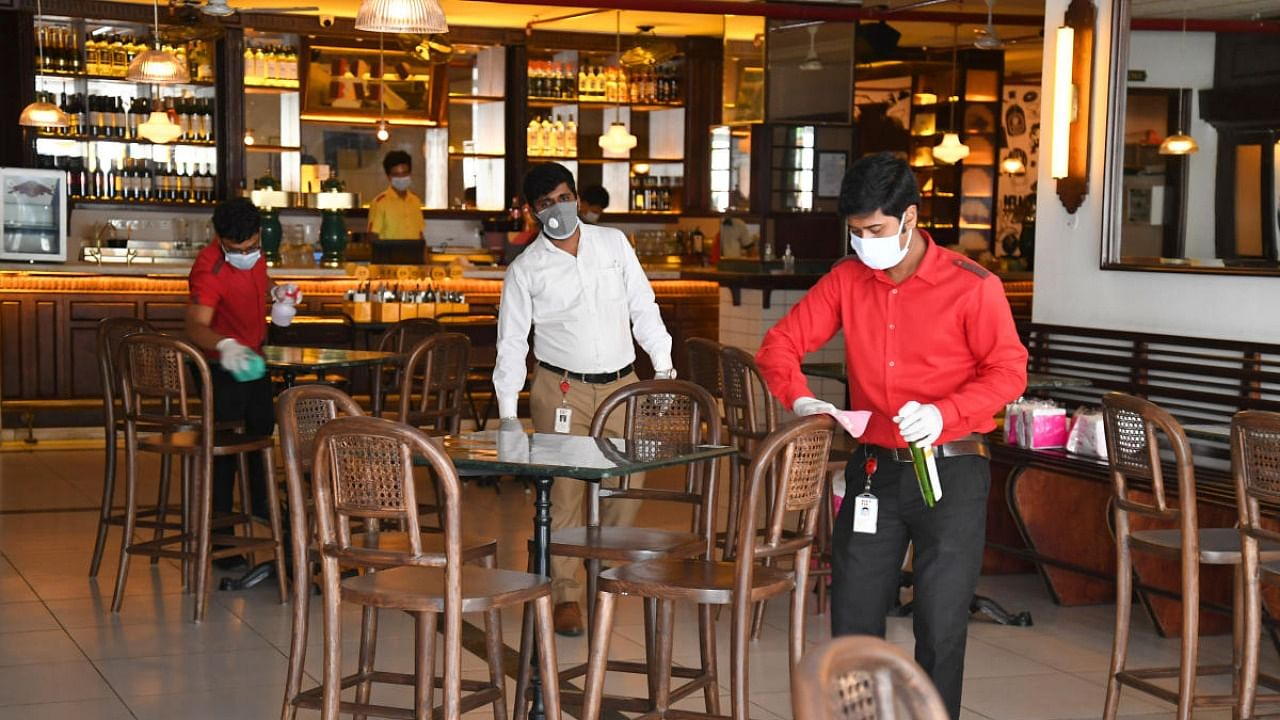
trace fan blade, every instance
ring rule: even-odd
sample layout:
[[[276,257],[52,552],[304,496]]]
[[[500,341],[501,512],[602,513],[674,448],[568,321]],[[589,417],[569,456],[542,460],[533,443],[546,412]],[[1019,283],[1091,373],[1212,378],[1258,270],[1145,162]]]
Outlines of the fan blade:
[[[281,8],[267,7],[255,7],[235,8],[234,10],[242,13],[261,14],[280,14],[310,12],[319,12],[318,6],[298,6],[296,7],[285,7]]]

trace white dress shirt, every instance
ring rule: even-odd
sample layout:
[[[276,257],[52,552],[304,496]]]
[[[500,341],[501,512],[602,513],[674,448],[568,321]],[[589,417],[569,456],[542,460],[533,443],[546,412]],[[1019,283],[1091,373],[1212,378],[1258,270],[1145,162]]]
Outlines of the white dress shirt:
[[[656,371],[673,367],[671,356],[672,339],[662,321],[651,285],[626,237],[616,229],[580,223],[581,234],[576,257],[557,247],[542,233],[507,268],[500,300],[496,365],[493,376],[500,417],[515,417],[519,393],[526,381],[529,330],[533,328],[536,359],[576,373],[604,373],[620,370],[636,360],[632,337],[648,354]]]

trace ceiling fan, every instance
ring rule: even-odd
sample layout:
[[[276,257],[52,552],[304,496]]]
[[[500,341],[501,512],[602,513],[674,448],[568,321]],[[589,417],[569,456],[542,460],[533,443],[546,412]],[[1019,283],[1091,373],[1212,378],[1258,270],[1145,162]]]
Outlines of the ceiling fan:
[[[454,48],[446,34],[418,35],[410,34],[401,34],[396,37],[400,47],[408,55],[429,64],[447,63],[454,53]]]
[[[636,27],[639,31],[634,37],[629,48],[620,55],[620,63],[627,67],[660,65],[673,59],[680,53],[675,44],[654,34],[652,25],[641,25]]]
[[[259,14],[281,14],[301,12],[316,12],[320,9],[316,6],[277,7],[233,7],[229,4],[229,0],[206,0],[202,2],[198,0],[171,0],[172,3],[190,7],[197,7],[201,13],[215,17],[226,17],[238,12],[245,12]]]
[[[993,15],[994,0],[986,0],[987,12],[987,22],[986,27],[978,31],[978,35],[974,41],[974,46],[983,50],[997,50],[1004,47],[1004,43],[997,33],[992,21]]]

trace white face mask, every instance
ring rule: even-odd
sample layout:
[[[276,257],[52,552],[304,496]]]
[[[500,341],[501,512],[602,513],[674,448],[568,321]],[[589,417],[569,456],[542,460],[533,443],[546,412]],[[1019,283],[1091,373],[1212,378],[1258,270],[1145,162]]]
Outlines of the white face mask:
[[[906,245],[900,247],[899,239],[905,228],[905,211],[900,219],[899,230],[891,235],[876,237],[860,237],[850,231],[850,240],[852,248],[863,263],[872,269],[885,270],[894,267],[904,259],[910,246],[910,234]]]
[[[570,238],[577,229],[578,225],[578,214],[577,201],[559,202],[538,212],[537,216],[542,225],[543,233],[553,240],[564,240]]]
[[[256,249],[248,254],[236,253],[229,253],[224,250],[224,255],[228,263],[234,268],[245,271],[252,269],[257,263],[261,255],[261,249]]]
[[[404,192],[410,189],[412,180],[411,176],[400,176],[390,178],[391,185],[397,192]]]
[[[601,215],[599,212],[589,211],[582,213],[581,217],[585,222],[593,224],[597,223]]]

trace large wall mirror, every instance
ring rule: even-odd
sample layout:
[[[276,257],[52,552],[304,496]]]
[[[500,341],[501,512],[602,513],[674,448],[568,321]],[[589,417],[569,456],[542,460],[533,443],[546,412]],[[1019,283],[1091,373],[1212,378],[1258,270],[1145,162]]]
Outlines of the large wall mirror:
[[[1254,0],[1234,3],[1170,2],[1166,0],[1117,0],[1108,134],[1103,265],[1106,269],[1246,274],[1280,274],[1280,181],[1280,0]],[[1199,150],[1186,154],[1170,154],[1169,150],[1188,147],[1178,135],[1189,135]]]

